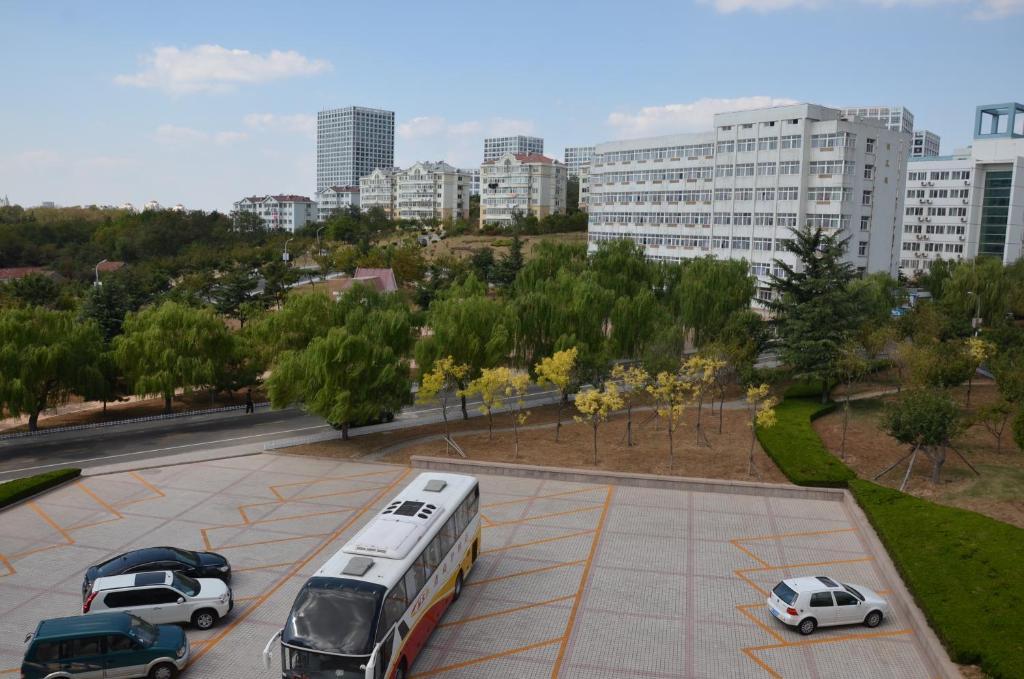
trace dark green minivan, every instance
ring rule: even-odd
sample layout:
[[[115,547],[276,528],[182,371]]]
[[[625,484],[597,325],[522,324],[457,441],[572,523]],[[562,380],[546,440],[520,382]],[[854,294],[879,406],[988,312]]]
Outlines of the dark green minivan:
[[[124,678],[172,679],[189,662],[190,650],[184,631],[176,625],[153,625],[127,613],[104,613],[40,621],[36,631],[26,638],[28,644],[21,669],[22,679],[101,679]]]

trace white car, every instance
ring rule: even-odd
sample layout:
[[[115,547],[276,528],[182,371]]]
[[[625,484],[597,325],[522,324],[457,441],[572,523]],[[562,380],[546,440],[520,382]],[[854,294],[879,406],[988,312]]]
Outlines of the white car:
[[[152,624],[190,623],[203,630],[211,628],[233,608],[233,598],[229,586],[219,579],[196,579],[171,571],[156,571],[97,578],[83,606],[83,614],[112,611],[133,614]]]
[[[889,604],[879,595],[866,587],[841,583],[825,576],[788,578],[777,584],[767,599],[767,605],[772,615],[785,624],[797,628],[801,634],[808,635],[814,632],[817,627],[848,624],[862,624],[872,628],[877,627],[889,611]]]

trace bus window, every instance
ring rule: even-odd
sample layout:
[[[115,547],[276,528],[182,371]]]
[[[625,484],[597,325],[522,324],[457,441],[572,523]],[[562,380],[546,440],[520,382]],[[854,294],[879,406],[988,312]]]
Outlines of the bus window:
[[[406,585],[407,595],[410,602],[416,598],[426,581],[422,569],[418,565],[414,563],[405,574],[404,580]]]
[[[474,487],[472,494],[469,497],[469,521],[479,512],[479,487],[478,485]]]
[[[441,539],[439,534],[428,544],[424,551],[424,555],[426,556],[427,566],[431,572],[435,571],[439,566],[446,553],[442,551]]]
[[[439,533],[441,540],[441,546],[442,552],[445,556],[450,552],[457,538],[454,528],[454,518],[450,516]]]
[[[413,565],[413,569],[419,569],[422,573],[423,583],[429,580],[435,569],[431,567],[427,560],[425,551],[420,554]]]
[[[377,638],[378,640],[384,637],[389,631],[403,616],[409,605],[409,600],[407,596],[406,584],[403,578],[388,593],[384,602]]]

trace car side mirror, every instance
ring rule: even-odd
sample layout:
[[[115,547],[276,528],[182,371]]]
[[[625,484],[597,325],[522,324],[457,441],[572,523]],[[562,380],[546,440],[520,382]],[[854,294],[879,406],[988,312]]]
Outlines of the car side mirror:
[[[176,604],[181,604],[185,603],[185,598],[183,597],[179,597],[177,600]]]

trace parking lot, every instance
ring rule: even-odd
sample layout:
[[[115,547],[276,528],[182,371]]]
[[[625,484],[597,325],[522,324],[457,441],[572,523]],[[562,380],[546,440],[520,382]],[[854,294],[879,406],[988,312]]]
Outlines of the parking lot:
[[[887,592],[892,586],[841,502],[577,483],[482,475],[483,550],[461,599],[451,608],[412,671],[413,677],[470,678],[576,677],[594,679],[633,677],[935,677],[941,669],[930,666],[902,601],[879,628],[826,628],[804,638],[771,619],[763,603],[767,592],[781,577],[824,574]],[[81,576],[87,565],[130,548],[165,544],[222,552],[233,563],[236,609],[208,633],[188,629],[196,659],[184,676],[224,679],[280,676],[262,665],[261,650],[283,623],[299,585],[417,471],[399,467],[264,454],[86,478],[0,514],[0,677],[17,672],[25,637],[41,618],[73,615],[81,611]]]

